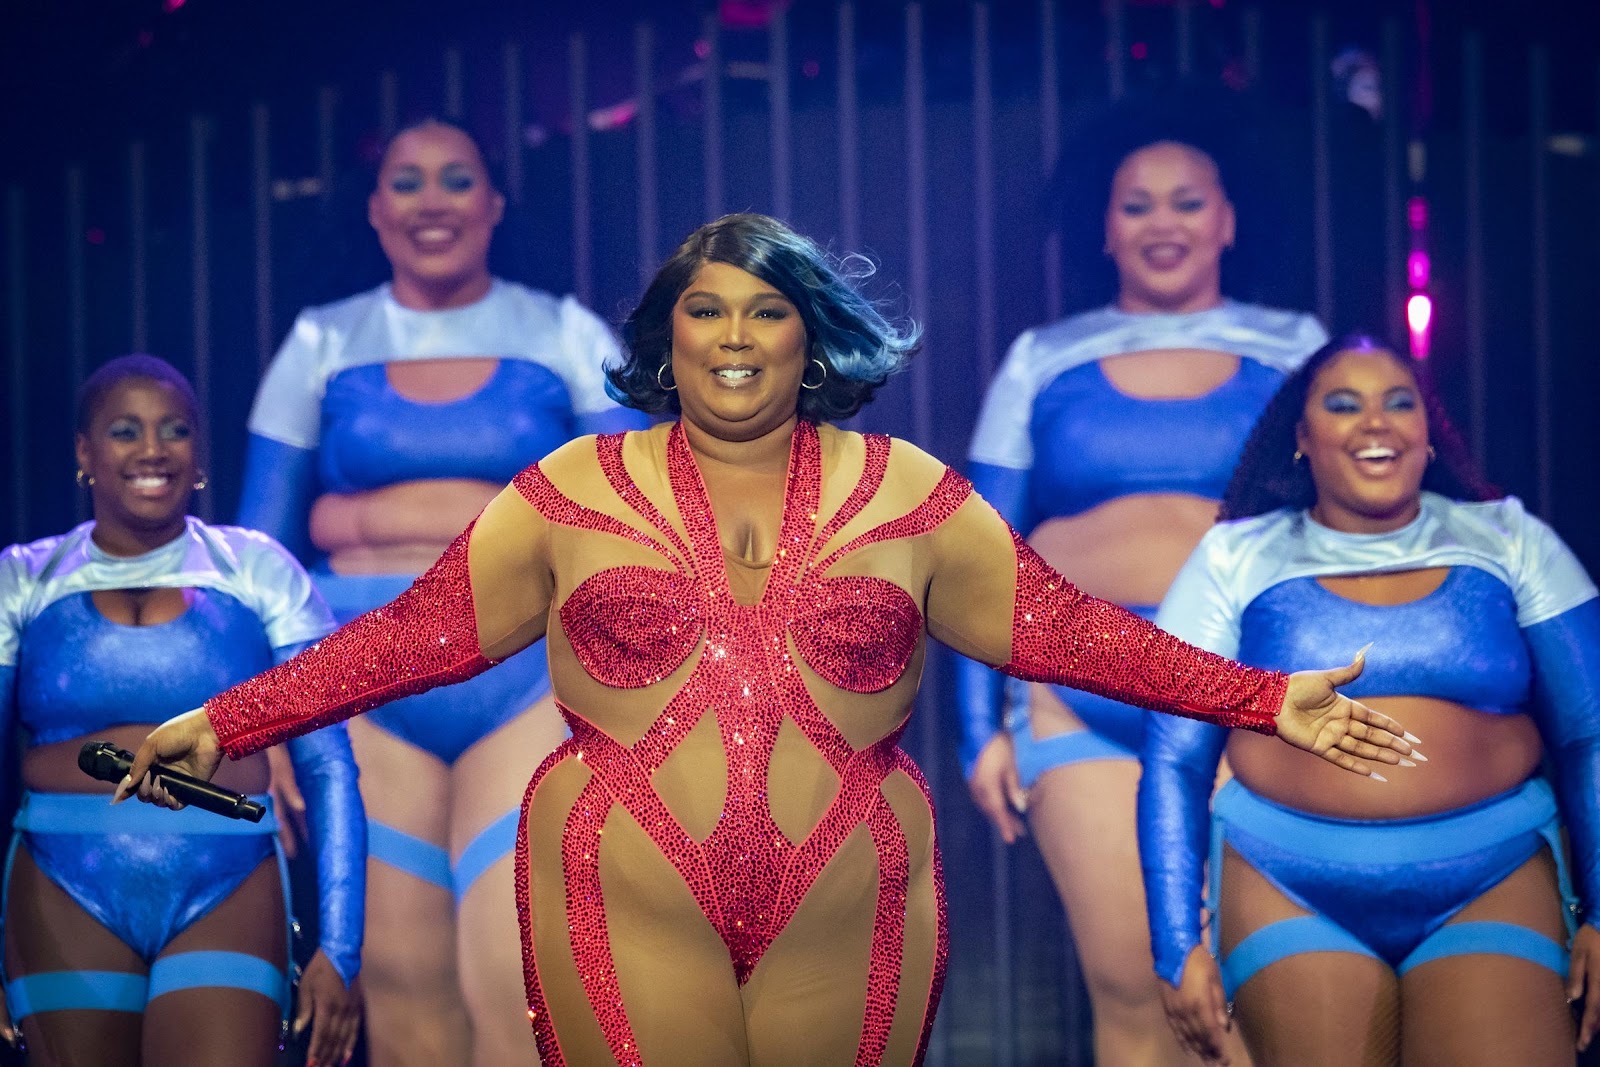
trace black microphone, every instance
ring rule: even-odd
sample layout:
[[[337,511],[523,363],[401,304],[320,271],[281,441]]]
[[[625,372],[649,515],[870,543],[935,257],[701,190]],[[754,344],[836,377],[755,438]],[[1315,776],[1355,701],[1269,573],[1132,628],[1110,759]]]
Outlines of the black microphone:
[[[265,806],[243,795],[220,788],[210,783],[156,764],[149,769],[159,778],[160,783],[172,797],[180,802],[231,818],[259,822],[265,814]],[[83,745],[78,758],[79,768],[94,779],[119,784],[129,772],[135,755],[106,741],[90,741]]]

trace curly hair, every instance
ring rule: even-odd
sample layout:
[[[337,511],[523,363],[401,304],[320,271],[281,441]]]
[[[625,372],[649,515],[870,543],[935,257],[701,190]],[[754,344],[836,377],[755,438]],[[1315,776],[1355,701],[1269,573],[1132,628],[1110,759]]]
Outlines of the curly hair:
[[[902,370],[920,346],[920,330],[915,323],[893,324],[856,287],[874,268],[862,255],[835,261],[814,242],[767,215],[744,213],[725,216],[694,231],[661,267],[620,329],[627,354],[622,364],[608,371],[608,393],[621,403],[652,414],[681,411],[676,393],[662,388],[658,376],[672,356],[672,310],[704,264],[724,263],[749,273],[781,292],[797,309],[805,326],[809,356],[822,362],[827,373],[820,388],[802,390],[798,400],[798,415],[813,422],[846,419],[861,409],[892,374]]]
[[[1296,435],[1312,385],[1319,372],[1338,355],[1349,350],[1369,350],[1386,354],[1411,374],[1423,402],[1430,441],[1437,455],[1425,471],[1420,488],[1458,500],[1475,501],[1498,499],[1504,494],[1485,480],[1475,468],[1458,432],[1450,421],[1425,366],[1402,358],[1394,347],[1371,335],[1357,333],[1337,337],[1312,354],[1300,368],[1286,378],[1255,424],[1221,502],[1219,521],[1247,518],[1282,508],[1308,509],[1316,502],[1316,489],[1307,463],[1295,461]]]
[[[131,379],[154,382],[170,387],[183,402],[191,421],[199,425],[199,402],[193,386],[185,376],[165,360],[147,354],[131,354],[112,359],[98,368],[86,379],[77,392],[75,430],[81,434],[87,434],[100,405],[114,388]]]

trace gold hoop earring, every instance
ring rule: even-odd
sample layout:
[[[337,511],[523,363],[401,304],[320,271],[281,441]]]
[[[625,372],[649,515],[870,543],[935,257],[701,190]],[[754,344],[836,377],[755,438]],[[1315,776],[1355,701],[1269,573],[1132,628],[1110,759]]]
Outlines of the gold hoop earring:
[[[1434,462],[1439,457],[1434,446],[1430,445],[1428,448],[1428,458],[1430,463]]]
[[[677,387],[674,376],[671,385],[667,384],[663,379],[663,375],[671,371],[669,362],[663,362],[660,366],[656,377],[658,385],[663,391],[676,391]]]
[[[76,470],[75,477],[75,482],[79,488],[83,488],[92,487],[95,483],[95,479],[91,476],[87,476],[81,467]]]
[[[828,370],[826,364],[819,359],[813,358],[808,363],[817,365],[820,369],[822,373],[822,377],[814,384],[808,384],[803,377],[801,383],[801,388],[811,391],[821,388],[826,381],[828,376]]]
[[[1298,464],[1305,459],[1304,453],[1298,449],[1293,454],[1293,463]]]
[[[204,490],[208,484],[208,475],[202,470],[198,472],[198,477],[191,487],[196,491]]]

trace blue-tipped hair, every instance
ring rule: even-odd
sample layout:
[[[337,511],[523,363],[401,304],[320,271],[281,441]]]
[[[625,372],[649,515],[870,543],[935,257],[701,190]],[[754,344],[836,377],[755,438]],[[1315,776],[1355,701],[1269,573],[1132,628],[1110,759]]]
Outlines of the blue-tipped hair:
[[[751,274],[781,292],[797,309],[806,328],[808,356],[822,362],[828,372],[820,388],[800,390],[798,415],[813,422],[846,419],[859,411],[892,374],[902,370],[920,346],[920,329],[915,323],[893,324],[857,288],[857,283],[874,272],[871,261],[857,254],[835,261],[815,243],[772,217],[747,213],[725,216],[694,231],[658,271],[621,329],[627,357],[621,366],[608,371],[608,393],[619,402],[652,414],[680,411],[676,393],[662,388],[657,375],[671,357],[673,308],[704,264],[725,263]]]

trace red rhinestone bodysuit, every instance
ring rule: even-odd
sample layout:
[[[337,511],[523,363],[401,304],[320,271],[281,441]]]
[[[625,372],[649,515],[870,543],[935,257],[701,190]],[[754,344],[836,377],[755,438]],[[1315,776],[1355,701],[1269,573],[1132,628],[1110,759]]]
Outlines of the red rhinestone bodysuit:
[[[932,860],[933,934],[931,973],[902,989],[911,876],[907,832],[886,797],[885,779],[900,771],[927,797],[921,774],[897,745],[910,707],[875,741],[854,747],[839,726],[849,703],[892,688],[909,670],[925,639],[924,593],[875,574],[834,574],[841,562],[890,544],[912,553],[972,500],[971,485],[948,469],[910,510],[868,512],[883,489],[893,446],[886,436],[866,436],[862,474],[832,514],[822,515],[824,475],[818,429],[802,421],[795,431],[777,548],[760,600],[748,605],[735,600],[709,499],[681,427],[666,438],[666,474],[682,531],[659,510],[624,465],[624,435],[597,438],[597,463],[606,483],[631,513],[629,521],[567,496],[538,465],[519,474],[512,487],[547,523],[573,537],[621,538],[667,564],[607,566],[570,585],[550,617],[588,677],[613,691],[640,690],[680,677],[648,728],[626,743],[574,710],[555,671],[556,693],[572,734],[538,769],[528,789],[515,860],[530,1014],[544,1063],[568,1063],[542,974],[533,916],[560,909],[582,993],[610,1053],[620,1063],[644,1063],[608,926],[608,890],[601,877],[602,827],[621,808],[676,871],[725,947],[735,979],[742,989],[851,833],[865,827],[878,861],[865,986],[855,1062],[882,1063],[897,1010],[908,995],[925,1002],[913,1058],[921,1060],[942,981],[947,944],[936,848]],[[997,543],[972,544],[969,551],[1005,552],[1016,566],[997,560],[993,574],[1013,573],[1008,673],[1095,689],[1124,700],[1270,733],[1286,680],[1194,650],[1123,610],[1081,594],[987,513]],[[489,666],[476,647],[465,535],[402,601],[357,620],[314,650],[206,705],[225,748],[233,756],[429,685],[468,676]],[[652,778],[709,712],[725,758],[727,792],[713,829],[697,838],[665,801]],[[808,832],[793,840],[776,821],[767,789],[780,730],[792,723],[837,776],[839,788]],[[590,773],[560,822],[561,899],[535,898],[530,889],[529,808],[547,775],[578,760]],[[829,547],[863,513],[879,520]]]

